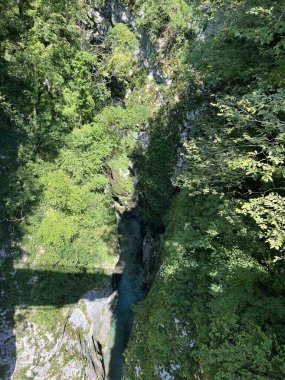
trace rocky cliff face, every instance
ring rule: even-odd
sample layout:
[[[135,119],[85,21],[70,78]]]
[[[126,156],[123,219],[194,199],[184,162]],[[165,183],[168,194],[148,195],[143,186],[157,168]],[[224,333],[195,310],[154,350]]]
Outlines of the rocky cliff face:
[[[102,291],[93,290],[85,294],[66,316],[65,320],[59,321],[58,328],[53,332],[50,331],[43,335],[39,333],[39,326],[29,322],[28,314],[25,323],[17,328],[17,356],[16,367],[12,378],[16,379],[29,378],[37,380],[45,380],[94,379],[103,380],[105,376],[104,363],[103,356],[106,349],[110,325],[117,298],[117,293],[112,291],[111,286]],[[16,312],[16,318],[20,315]]]

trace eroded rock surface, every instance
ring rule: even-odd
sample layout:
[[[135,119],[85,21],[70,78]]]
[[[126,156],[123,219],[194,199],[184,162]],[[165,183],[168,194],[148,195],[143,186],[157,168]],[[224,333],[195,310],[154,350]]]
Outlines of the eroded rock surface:
[[[59,327],[62,331],[59,336],[58,331],[48,332],[42,337],[38,330],[38,326],[26,322],[17,329],[22,331],[24,335],[17,337],[17,359],[16,368],[12,379],[22,379],[23,377],[38,380],[52,380],[89,379],[100,380],[105,378],[105,373],[103,356],[106,349],[110,326],[114,308],[116,304],[117,297],[117,293],[112,291],[111,286],[101,291],[93,290],[85,294],[69,313],[66,317],[65,323]]]

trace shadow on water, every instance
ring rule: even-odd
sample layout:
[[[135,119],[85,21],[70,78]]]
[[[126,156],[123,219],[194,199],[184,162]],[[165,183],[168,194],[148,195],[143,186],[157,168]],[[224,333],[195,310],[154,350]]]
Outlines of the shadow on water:
[[[117,275],[117,287],[119,295],[111,327],[109,338],[109,346],[105,358],[106,371],[108,380],[118,380],[122,379],[123,373],[123,367],[124,361],[123,354],[129,339],[134,318],[134,313],[132,309],[132,305],[137,303],[142,300],[144,296],[143,283],[142,241],[141,224],[139,218],[135,216],[124,216],[119,221],[118,229],[120,237],[120,260],[118,264],[121,275]]]

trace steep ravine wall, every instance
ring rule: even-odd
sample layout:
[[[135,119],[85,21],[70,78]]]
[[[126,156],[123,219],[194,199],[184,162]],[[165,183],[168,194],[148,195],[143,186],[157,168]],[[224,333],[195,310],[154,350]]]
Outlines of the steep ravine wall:
[[[45,343],[45,338],[37,334],[37,325],[30,323],[26,320],[25,329],[19,337],[21,331],[17,330],[17,354],[16,367],[12,378],[16,379],[29,378],[41,380],[48,379],[94,379],[103,380],[105,376],[103,361],[103,351],[107,343],[109,328],[113,314],[113,311],[116,304],[117,294],[110,287],[102,291],[93,290],[85,294],[79,301],[70,311],[66,318],[65,322],[60,323],[60,330],[53,335],[53,332],[47,332],[48,339],[56,344],[52,346]],[[36,353],[38,357],[36,364],[33,360]]]
[[[6,375],[5,380],[12,379],[19,380],[27,378],[42,380],[77,379],[105,379],[105,371],[103,357],[106,350],[110,326],[117,299],[115,279],[120,275],[123,269],[119,262],[115,268],[115,258],[113,281],[110,276],[105,289],[98,290],[92,290],[84,295],[74,306],[67,305],[60,312],[57,325],[52,331],[47,331],[43,334],[47,321],[33,321],[38,310],[21,305],[16,307],[14,317],[17,322],[13,332],[6,328],[5,333],[11,331],[10,338],[4,334],[1,340],[1,354],[10,355],[11,372]],[[183,117],[186,111],[184,107],[176,109],[176,105],[181,102],[181,96],[171,78],[172,73],[167,73],[160,68],[154,57],[160,54],[166,56],[167,47],[167,38],[162,38],[155,43],[148,40],[147,28],[137,27],[135,19],[118,0],[106,1],[104,8],[90,10],[88,17],[94,21],[94,28],[90,30],[90,38],[93,44],[100,46],[109,30],[117,23],[123,23],[129,26],[136,34],[140,42],[140,47],[138,53],[139,63],[147,73],[147,79],[141,90],[154,99],[152,106],[154,114],[153,120],[142,127],[135,137],[139,143],[140,154],[133,159],[134,164],[130,163],[129,168],[123,168],[117,173],[112,173],[112,177],[120,176],[122,181],[127,180],[131,177],[135,180],[134,193],[128,198],[115,198],[114,209],[121,215],[127,212],[138,212],[139,207],[144,207],[144,200],[138,205],[138,188],[142,189],[141,184],[137,182],[146,177],[144,172],[153,159],[157,164],[160,159],[160,150],[171,151],[171,156],[166,155],[164,163],[156,169],[164,177],[153,180],[163,182],[166,178],[166,198],[169,203],[174,191],[169,173],[169,165],[173,174],[180,153],[177,149],[180,140],[185,134],[188,126]],[[143,222],[145,234],[143,245],[143,258],[145,266],[145,278],[146,288],[150,288],[160,264],[159,247],[162,236],[161,224],[158,229],[146,220]],[[143,168],[135,167],[140,157],[144,157]],[[126,99],[113,99],[113,104],[121,105]],[[16,362],[12,351],[15,347],[15,334],[16,336]],[[172,105],[168,105],[168,95],[172,101]],[[151,146],[159,140],[159,147]],[[108,267],[108,273],[113,272]],[[175,119],[175,128],[172,127]],[[165,208],[164,204],[160,207]]]

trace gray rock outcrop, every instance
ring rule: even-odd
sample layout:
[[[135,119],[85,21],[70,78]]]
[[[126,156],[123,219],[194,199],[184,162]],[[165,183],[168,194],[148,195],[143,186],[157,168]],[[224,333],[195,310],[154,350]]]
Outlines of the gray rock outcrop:
[[[67,316],[65,323],[61,323],[62,333],[59,337],[57,330],[55,333],[49,332],[48,337],[38,334],[38,326],[30,324],[25,326],[25,337],[20,338],[17,347],[17,357],[16,368],[12,379],[20,379],[23,373],[26,378],[30,378],[36,380],[65,380],[76,379],[101,380],[105,379],[104,354],[107,347],[110,325],[117,299],[117,292],[113,292],[112,288],[109,287],[101,291],[93,290],[85,294],[73,308]],[[46,337],[55,344],[52,346],[45,344]]]

